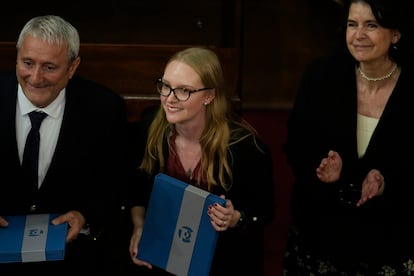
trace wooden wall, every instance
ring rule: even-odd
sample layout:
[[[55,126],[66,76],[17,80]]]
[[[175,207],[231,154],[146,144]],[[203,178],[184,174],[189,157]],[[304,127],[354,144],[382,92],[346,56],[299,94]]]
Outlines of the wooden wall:
[[[242,83],[242,94],[245,108],[264,109],[289,109],[296,94],[297,86],[305,66],[313,59],[321,55],[327,54],[337,47],[339,35],[338,30],[342,20],[342,10],[340,5],[333,0],[245,0],[244,26]]]
[[[23,3],[12,1],[6,13],[0,17],[0,42],[5,41],[14,42],[23,24],[31,17],[44,14],[58,14],[69,20],[79,29],[82,43],[114,43],[182,45],[212,45],[222,47],[236,47],[240,58],[238,66],[240,76],[237,88],[244,108],[259,109],[285,109],[290,107],[295,96],[298,82],[303,69],[310,60],[331,50],[337,41],[337,31],[340,20],[340,6],[333,0],[178,0],[174,1],[162,0],[103,0],[98,4],[87,1],[74,0],[65,4],[49,0]]]
[[[81,64],[77,70],[76,74],[85,78],[93,80],[106,86],[117,92],[125,99],[127,107],[129,121],[136,121],[140,120],[142,111],[148,107],[159,104],[159,95],[156,91],[155,86],[155,80],[162,76],[163,70],[169,57],[175,53],[190,46],[186,45],[140,44],[88,43],[82,43],[80,47]],[[239,113],[241,113],[241,103],[238,91],[238,56],[235,48],[215,47],[210,47],[210,49],[216,52],[223,64],[223,70],[227,77],[227,89],[235,109]],[[16,47],[14,42],[0,42],[0,72],[15,72]]]

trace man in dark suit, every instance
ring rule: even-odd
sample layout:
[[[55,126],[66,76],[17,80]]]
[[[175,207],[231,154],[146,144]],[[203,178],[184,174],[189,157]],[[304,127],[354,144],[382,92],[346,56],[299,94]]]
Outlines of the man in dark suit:
[[[79,50],[80,42],[78,32],[70,23],[57,16],[40,16],[30,20],[22,29],[17,42],[16,74],[0,76],[0,167],[2,179],[0,186],[0,227],[7,227],[6,215],[18,215],[40,213],[55,213],[60,214],[51,224],[68,223],[65,257],[65,261],[0,264],[0,273],[6,272],[17,274],[39,268],[39,272],[50,271],[60,273],[83,271],[95,272],[104,268],[103,264],[114,264],[112,257],[119,254],[110,244],[117,246],[118,241],[112,239],[115,230],[122,226],[122,196],[127,170],[125,162],[125,149],[127,117],[125,103],[122,97],[99,84],[74,76],[80,63]],[[47,114],[40,127],[40,144],[38,168],[38,180],[34,186],[27,179],[21,167],[26,138],[31,127],[31,122],[28,114],[32,111],[40,111]],[[124,254],[129,254],[126,246]]]

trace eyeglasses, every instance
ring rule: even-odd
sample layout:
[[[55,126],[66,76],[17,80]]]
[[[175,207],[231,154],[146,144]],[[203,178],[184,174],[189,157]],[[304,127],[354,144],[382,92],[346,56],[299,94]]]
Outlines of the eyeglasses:
[[[177,100],[182,102],[187,101],[190,97],[191,94],[197,92],[211,89],[213,88],[207,88],[191,89],[183,87],[171,88],[168,84],[164,83],[161,79],[157,79],[155,83],[157,88],[158,93],[162,96],[167,97],[173,92],[175,97]]]

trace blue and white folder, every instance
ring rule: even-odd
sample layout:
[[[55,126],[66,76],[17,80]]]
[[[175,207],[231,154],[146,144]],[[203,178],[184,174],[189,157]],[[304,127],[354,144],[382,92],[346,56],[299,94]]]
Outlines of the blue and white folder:
[[[0,263],[21,262],[34,262],[64,260],[67,228],[67,223],[52,226],[51,221],[58,215],[54,214],[32,214],[24,216],[3,216],[9,223],[8,227],[4,228],[0,227]]]
[[[196,276],[200,276],[209,275],[210,268],[214,254],[218,233],[211,224],[210,219],[207,213],[209,205],[216,203],[225,206],[225,199],[219,197],[194,186],[164,174],[161,173],[156,175],[145,219],[142,236],[139,245],[137,258],[148,262],[171,273],[181,276],[187,275]]]

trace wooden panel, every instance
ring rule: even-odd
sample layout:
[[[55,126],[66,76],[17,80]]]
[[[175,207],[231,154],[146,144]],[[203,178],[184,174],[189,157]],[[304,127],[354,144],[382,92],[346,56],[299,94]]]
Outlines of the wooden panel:
[[[151,45],[129,44],[109,44],[85,43],[81,45],[80,53],[81,63],[77,72],[80,76],[93,80],[110,88],[124,97],[127,102],[129,116],[130,120],[137,120],[141,111],[149,105],[158,104],[159,96],[156,92],[154,82],[158,78],[162,75],[165,64],[170,56],[177,51],[191,46],[189,45]],[[240,103],[239,89],[238,84],[238,56],[236,48],[227,48],[209,47],[217,53],[222,63],[225,74],[230,95],[234,102]],[[16,54],[15,43],[7,42],[2,42],[0,45],[0,71],[11,71],[15,70],[15,64]]]
[[[78,72],[81,75],[91,79],[96,80],[112,88],[124,96],[153,95],[156,93],[154,84],[155,80],[162,75],[165,64],[169,57],[177,51],[191,46],[151,45],[121,44],[83,44],[80,51],[80,55],[82,59]],[[239,95],[236,89],[237,79],[237,56],[234,48],[211,48],[215,50],[224,64],[225,75],[226,74],[231,95]]]

